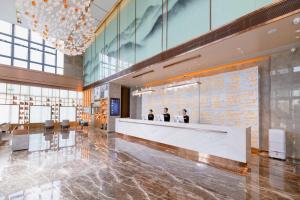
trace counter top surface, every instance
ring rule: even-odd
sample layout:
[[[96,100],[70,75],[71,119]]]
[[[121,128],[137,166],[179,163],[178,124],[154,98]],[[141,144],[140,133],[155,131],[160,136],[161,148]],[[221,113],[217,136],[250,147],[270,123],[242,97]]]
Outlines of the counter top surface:
[[[227,133],[234,127],[217,125],[204,124],[186,123],[169,122],[157,121],[152,121],[135,119],[123,118],[118,118],[117,120],[121,121],[119,122],[136,123],[150,125],[163,126],[177,128],[193,129],[209,131],[223,133]]]

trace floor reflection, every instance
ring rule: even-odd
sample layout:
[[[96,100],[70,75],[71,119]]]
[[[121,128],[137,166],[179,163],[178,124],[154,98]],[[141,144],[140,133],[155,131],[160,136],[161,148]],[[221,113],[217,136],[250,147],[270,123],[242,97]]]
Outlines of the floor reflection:
[[[152,149],[142,145],[115,138],[113,134],[108,135],[98,130],[92,129],[85,133],[75,131],[42,133],[30,134],[29,151],[11,152],[10,145],[0,146],[0,200],[5,199],[136,199],[168,199],[172,200],[179,199],[240,199],[300,199],[300,182],[299,163],[286,162],[270,159],[264,156],[253,156],[250,164],[251,172],[246,176],[242,176],[218,169],[199,163],[183,159],[160,150]]]

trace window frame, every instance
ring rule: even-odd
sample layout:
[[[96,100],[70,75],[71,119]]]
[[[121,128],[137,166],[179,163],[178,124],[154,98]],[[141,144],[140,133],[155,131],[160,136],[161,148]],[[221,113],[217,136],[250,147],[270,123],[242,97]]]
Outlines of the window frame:
[[[58,50],[51,46],[44,40],[42,40],[42,43],[37,42],[34,40],[32,40],[32,31],[28,29],[28,35],[27,39],[23,38],[17,36],[15,30],[18,25],[12,24],[11,25],[11,35],[0,31],[0,35],[6,37],[10,38],[10,42],[3,39],[0,39],[1,42],[9,43],[11,47],[9,51],[10,51],[10,55],[8,55],[0,54],[0,58],[10,59],[10,66],[16,67],[18,66],[14,66],[14,60],[26,61],[27,65],[27,66],[21,69],[33,70],[36,71],[35,69],[31,69],[30,64],[31,63],[37,64],[42,66],[42,72],[44,72],[48,73],[50,72],[46,72],[45,68],[50,67],[56,68],[55,69],[55,73],[53,74],[64,75],[64,66],[58,66],[58,56],[64,56],[64,54],[58,54]],[[15,45],[27,48],[28,51],[27,55],[27,59],[16,57],[15,52]],[[31,54],[32,54],[31,50],[37,51],[41,53],[42,55],[41,62],[37,62],[37,61],[30,59],[32,58]],[[54,63],[50,64],[45,63],[45,58],[47,54],[50,54],[54,56]],[[23,44],[27,43],[27,45]],[[15,41],[18,40],[18,42]],[[59,68],[59,70],[56,69]]]

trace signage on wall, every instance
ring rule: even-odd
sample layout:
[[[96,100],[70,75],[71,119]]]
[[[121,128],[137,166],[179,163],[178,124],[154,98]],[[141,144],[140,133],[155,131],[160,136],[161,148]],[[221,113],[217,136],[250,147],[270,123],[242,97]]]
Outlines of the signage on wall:
[[[108,84],[105,84],[94,88],[94,100],[99,100],[103,98],[107,98],[108,96]]]
[[[118,98],[111,98],[110,101],[110,116],[120,116],[120,99]]]

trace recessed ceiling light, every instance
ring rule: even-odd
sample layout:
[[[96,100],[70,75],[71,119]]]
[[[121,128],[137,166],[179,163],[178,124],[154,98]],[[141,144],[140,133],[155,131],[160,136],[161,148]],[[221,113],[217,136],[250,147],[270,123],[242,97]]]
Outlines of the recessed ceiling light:
[[[277,29],[275,28],[271,29],[268,31],[268,34],[272,34],[277,32]]]
[[[300,36],[296,36],[296,39],[299,39],[300,37]]]
[[[237,50],[238,51],[242,54],[244,54],[244,52],[242,48],[238,47]]]
[[[300,17],[297,17],[293,19],[293,24],[296,25],[300,24]]]
[[[294,32],[299,33],[300,33],[300,29],[299,29]]]

